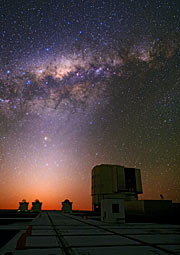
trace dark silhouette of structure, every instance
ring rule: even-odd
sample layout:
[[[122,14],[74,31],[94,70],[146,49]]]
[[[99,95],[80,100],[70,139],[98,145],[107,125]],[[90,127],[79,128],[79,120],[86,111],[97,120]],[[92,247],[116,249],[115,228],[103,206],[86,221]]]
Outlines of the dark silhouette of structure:
[[[41,211],[42,203],[43,202],[40,202],[37,198],[34,203],[33,201],[32,204],[31,212],[40,212]]]
[[[72,202],[71,202],[67,199],[63,202],[62,203],[62,212],[67,213],[72,213]]]
[[[29,202],[26,202],[26,200],[24,198],[21,203],[20,201],[19,204],[18,212],[28,212],[28,208]]]

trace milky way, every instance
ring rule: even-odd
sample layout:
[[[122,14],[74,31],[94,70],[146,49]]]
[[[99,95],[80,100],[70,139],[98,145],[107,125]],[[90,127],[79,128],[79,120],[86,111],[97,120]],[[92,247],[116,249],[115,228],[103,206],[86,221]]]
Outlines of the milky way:
[[[3,198],[0,207],[15,208],[19,199],[25,198],[30,201],[38,198],[44,201],[45,208],[57,208],[62,200],[68,198],[73,201],[76,208],[86,209],[90,207],[90,186],[91,170],[96,164],[109,163],[142,168],[144,198],[151,198],[160,199],[159,194],[164,194],[165,198],[179,201],[180,193],[179,184],[180,179],[179,170],[180,138],[179,134],[180,118],[180,75],[180,10],[178,6],[178,1],[101,1],[72,1],[38,1],[3,1],[1,10],[0,81],[0,114],[1,162],[0,166],[2,194],[7,196],[10,202]]]

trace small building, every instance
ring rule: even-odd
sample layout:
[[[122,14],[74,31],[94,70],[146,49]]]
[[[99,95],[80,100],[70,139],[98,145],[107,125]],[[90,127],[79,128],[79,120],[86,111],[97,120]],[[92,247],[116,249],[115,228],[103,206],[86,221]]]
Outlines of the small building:
[[[94,211],[99,211],[100,213],[101,201],[103,199],[124,199],[125,201],[129,201],[138,200],[138,194],[142,194],[142,189],[141,174],[140,169],[131,168],[127,168],[123,166],[117,165],[102,164],[102,165],[95,166],[92,170],[92,207]]]
[[[62,212],[67,213],[72,213],[72,202],[71,202],[67,199],[63,202],[62,203]]]
[[[33,201],[32,204],[31,212],[41,212],[42,202],[40,202],[37,198],[34,203]]]
[[[26,202],[26,200],[24,198],[21,203],[20,201],[19,204],[18,212],[28,212],[28,208],[29,202]]]
[[[125,223],[125,216],[124,203],[124,199],[102,199],[101,202],[101,221],[109,223]]]

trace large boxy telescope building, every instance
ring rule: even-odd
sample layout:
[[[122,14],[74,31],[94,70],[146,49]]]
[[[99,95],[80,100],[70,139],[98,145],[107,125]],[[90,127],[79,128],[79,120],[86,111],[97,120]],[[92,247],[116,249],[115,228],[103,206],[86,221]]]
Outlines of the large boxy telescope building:
[[[106,199],[118,199],[120,198],[126,200],[124,201],[129,201],[138,200],[138,194],[142,194],[142,189],[141,174],[140,169],[131,168],[127,168],[123,166],[117,165],[102,164],[102,165],[95,166],[92,170],[92,207],[94,211],[99,211],[100,209],[101,204],[101,200]]]

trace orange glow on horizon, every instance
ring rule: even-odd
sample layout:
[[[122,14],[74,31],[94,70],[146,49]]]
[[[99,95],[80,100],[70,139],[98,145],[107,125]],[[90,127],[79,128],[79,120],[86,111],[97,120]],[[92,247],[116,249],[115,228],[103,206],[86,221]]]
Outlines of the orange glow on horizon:
[[[61,204],[66,198],[73,202],[72,206],[73,210],[91,210],[91,195],[90,186],[91,186],[89,178],[82,181],[77,178],[68,178],[70,177],[63,178],[54,173],[48,174],[48,172],[44,172],[40,171],[33,176],[27,173],[20,178],[15,177],[7,178],[1,187],[0,209],[18,209],[19,203],[22,199],[26,199],[26,201],[30,203],[28,208],[30,211],[33,202],[38,198],[42,203],[42,210],[61,210]]]
[[[6,198],[1,198],[0,203],[0,209],[4,209],[4,210],[8,209],[12,209],[14,210],[18,209],[19,205],[19,201],[20,202],[23,200],[21,199],[26,199],[27,202],[29,202],[28,210],[30,210],[32,206],[32,202],[36,201],[35,200],[35,199],[39,199],[42,204],[42,210],[61,210],[62,203],[65,199],[69,199],[72,203],[73,201],[72,208],[74,210],[91,210],[91,196],[87,197],[86,197],[82,195],[81,198],[76,195],[77,194],[70,196],[62,195],[58,197],[59,196],[48,196],[44,195],[36,196],[34,194],[30,194],[26,196],[24,196],[19,194],[13,196],[15,197],[7,200]]]

